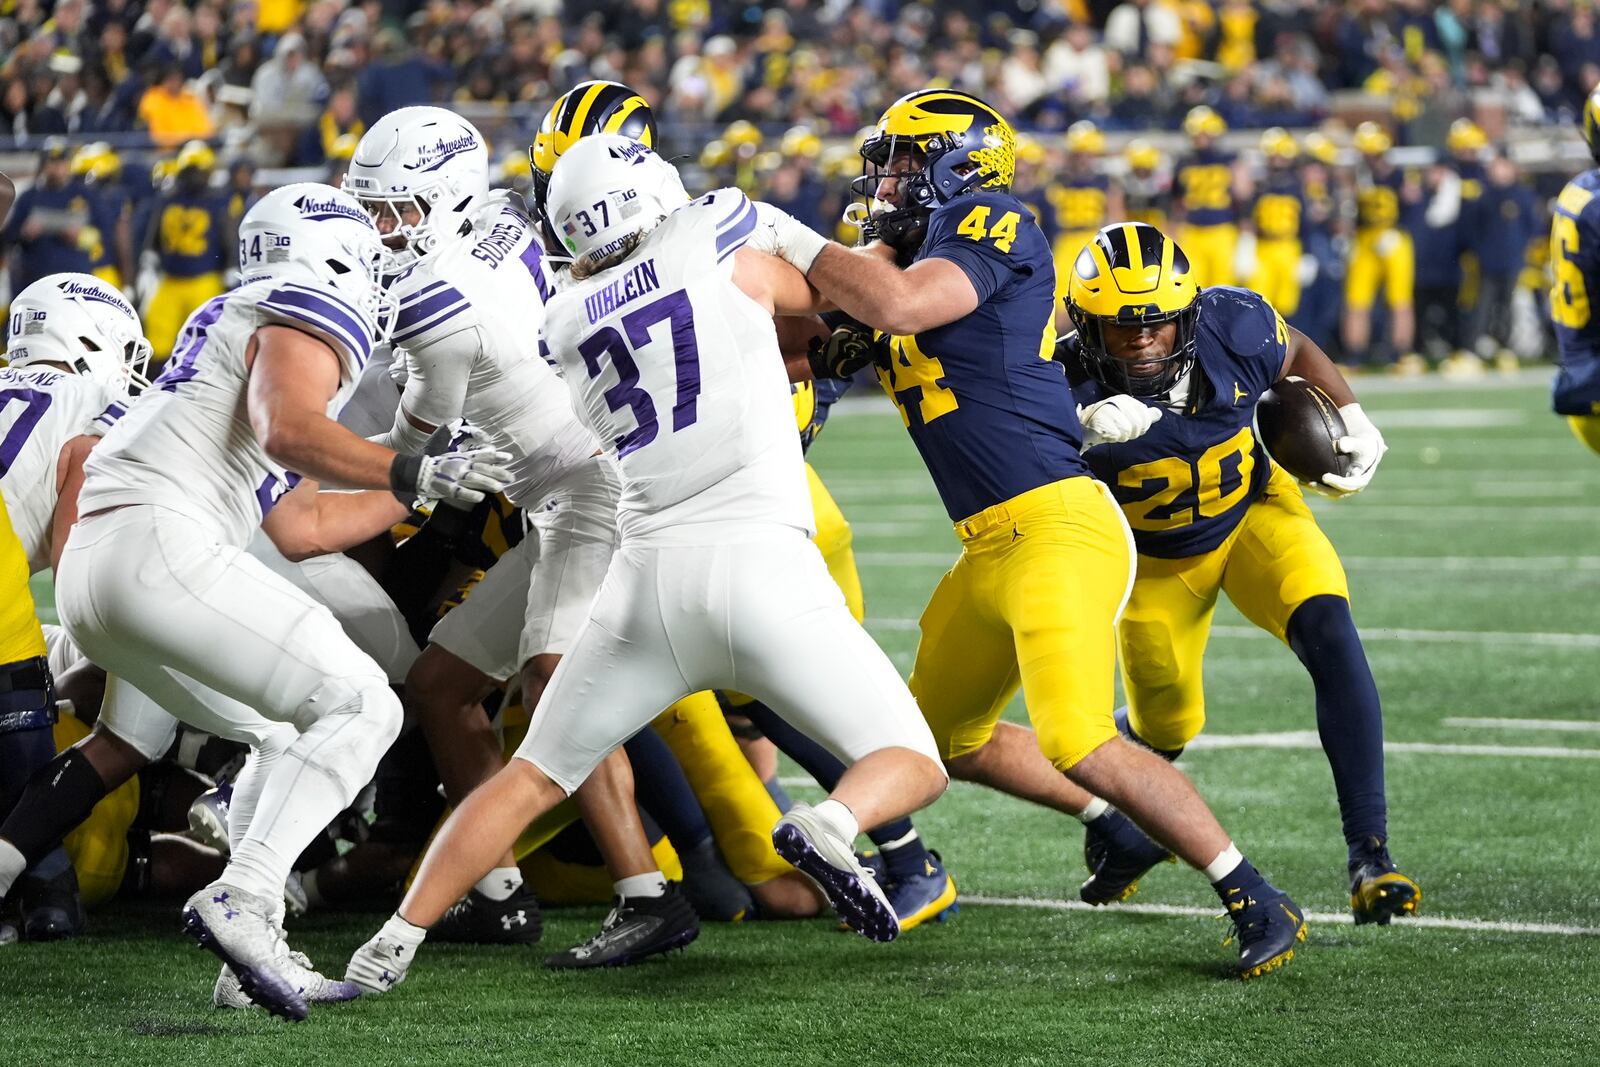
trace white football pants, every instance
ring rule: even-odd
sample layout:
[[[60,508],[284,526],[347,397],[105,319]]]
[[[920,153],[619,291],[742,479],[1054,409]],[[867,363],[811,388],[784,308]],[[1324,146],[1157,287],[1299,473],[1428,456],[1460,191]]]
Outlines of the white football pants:
[[[754,696],[848,764],[887,746],[913,749],[942,767],[932,735],[903,680],[884,653],[851,615],[816,546],[798,529],[776,525],[718,526],[719,543],[679,547],[624,541],[614,555],[587,619],[545,690],[517,756],[534,764],[567,792],[573,792],[608,753],[678,699],[703,690],[728,689]]]
[[[148,718],[166,712],[201,730],[253,745],[253,759],[237,783],[231,816],[246,826],[221,880],[274,900],[280,893],[291,862],[367,781],[401,727],[401,707],[379,665],[351,641],[330,611],[239,548],[220,544],[184,516],[151,504],[119,508],[80,520],[73,529],[56,575],[57,609],[70,636],[91,659],[150,698],[143,701],[108,698],[102,724],[120,737],[151,735]]]

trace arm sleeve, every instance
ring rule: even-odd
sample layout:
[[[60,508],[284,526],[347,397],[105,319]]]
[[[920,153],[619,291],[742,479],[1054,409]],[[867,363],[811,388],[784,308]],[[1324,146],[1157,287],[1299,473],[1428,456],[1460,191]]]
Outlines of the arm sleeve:
[[[366,314],[325,287],[314,287],[290,282],[273,289],[255,306],[261,324],[283,325],[305,332],[327,343],[338,356],[345,374],[352,380],[358,378],[371,355],[375,328]]]
[[[956,232],[962,220],[986,201],[974,200],[968,211],[942,211],[931,221],[922,258],[940,258],[954,263],[964,271],[976,290],[980,303],[985,302],[1018,272],[1029,268],[1017,259],[1025,240],[1019,235],[1011,252],[1002,251],[992,238],[974,239]],[[1018,211],[1027,217],[1019,219],[1019,226],[1036,226],[1026,209],[999,203],[989,204],[989,222],[991,226],[1007,211]],[[966,207],[965,201],[957,201]]]
[[[478,327],[472,326],[414,349],[406,348],[405,355],[408,376],[396,418],[396,435],[422,432],[410,427],[405,418],[406,412],[435,427],[442,426],[463,415],[471,370],[482,349],[482,339]]]

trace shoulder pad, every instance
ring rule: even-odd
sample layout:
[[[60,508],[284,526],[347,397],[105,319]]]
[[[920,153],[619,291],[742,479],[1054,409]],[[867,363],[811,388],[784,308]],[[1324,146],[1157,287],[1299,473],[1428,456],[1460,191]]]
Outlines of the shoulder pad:
[[[459,289],[438,277],[431,271],[420,271],[412,274],[407,280],[412,283],[398,293],[399,306],[391,339],[395,345],[418,345],[428,338],[455,332],[471,322],[461,316],[471,310],[471,304]]]
[[[757,212],[755,206],[740,189],[729,187],[707,193],[674,212],[668,220],[697,234],[703,233],[714,237],[714,248],[718,261],[723,260],[748,241],[757,226]]]
[[[376,330],[368,315],[324,285],[311,285],[290,281],[275,280],[260,284],[261,298],[253,302],[253,309],[261,322],[287,326],[315,336],[332,346],[352,377],[357,376],[370,358]]]

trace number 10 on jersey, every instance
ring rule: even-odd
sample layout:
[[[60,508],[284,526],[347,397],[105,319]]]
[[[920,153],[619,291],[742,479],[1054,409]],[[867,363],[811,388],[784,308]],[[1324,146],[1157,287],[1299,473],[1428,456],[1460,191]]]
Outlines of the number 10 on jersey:
[[[618,460],[651,442],[659,433],[657,408],[649,393],[640,386],[640,372],[634,354],[652,342],[651,329],[669,320],[676,372],[676,398],[672,410],[672,430],[676,432],[694,424],[697,418],[697,400],[701,387],[698,347],[693,322],[693,311],[686,292],[678,289],[621,317],[622,331],[607,325],[583,340],[578,347],[591,380],[603,374],[601,356],[609,353],[619,380],[603,394],[612,412],[631,409],[637,427],[616,439]]]

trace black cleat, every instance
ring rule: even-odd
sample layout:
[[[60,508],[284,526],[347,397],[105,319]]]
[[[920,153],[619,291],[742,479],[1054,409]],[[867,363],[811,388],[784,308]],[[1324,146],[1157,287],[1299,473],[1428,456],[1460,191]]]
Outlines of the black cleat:
[[[692,907],[675,884],[669,883],[663,897],[617,897],[598,934],[585,943],[547,958],[544,966],[553,969],[580,969],[630,966],[650,957],[686,947],[699,935],[699,921]]]
[[[1080,887],[1080,897],[1084,902],[1097,906],[1125,901],[1136,892],[1139,879],[1159,863],[1174,860],[1172,854],[1147,836],[1124,813],[1112,808],[1085,825],[1084,857],[1090,876]]]
[[[53,941],[78,936],[86,930],[86,916],[80,897],[78,880],[74,869],[69,866],[64,872],[51,879],[38,879],[26,876],[18,884],[23,939],[30,941]]]
[[[475,888],[448,909],[442,919],[429,930],[429,940],[453,943],[530,945],[538,942],[542,935],[542,916],[537,897],[524,885],[519,887],[504,901],[493,901]]]
[[[1362,845],[1353,850],[1348,866],[1351,882],[1351,905],[1356,924],[1388,925],[1393,917],[1415,915],[1422,899],[1422,892],[1417,882],[1399,871],[1389,855],[1385,839],[1370,836]]]
[[[1227,912],[1235,927],[1234,934],[1224,941],[1225,945],[1237,938],[1239,945],[1239,961],[1235,972],[1243,980],[1259,977],[1284,966],[1294,957],[1296,944],[1306,940],[1307,928],[1302,912],[1289,896],[1263,883],[1264,892],[1260,897],[1242,894],[1226,902]]]

